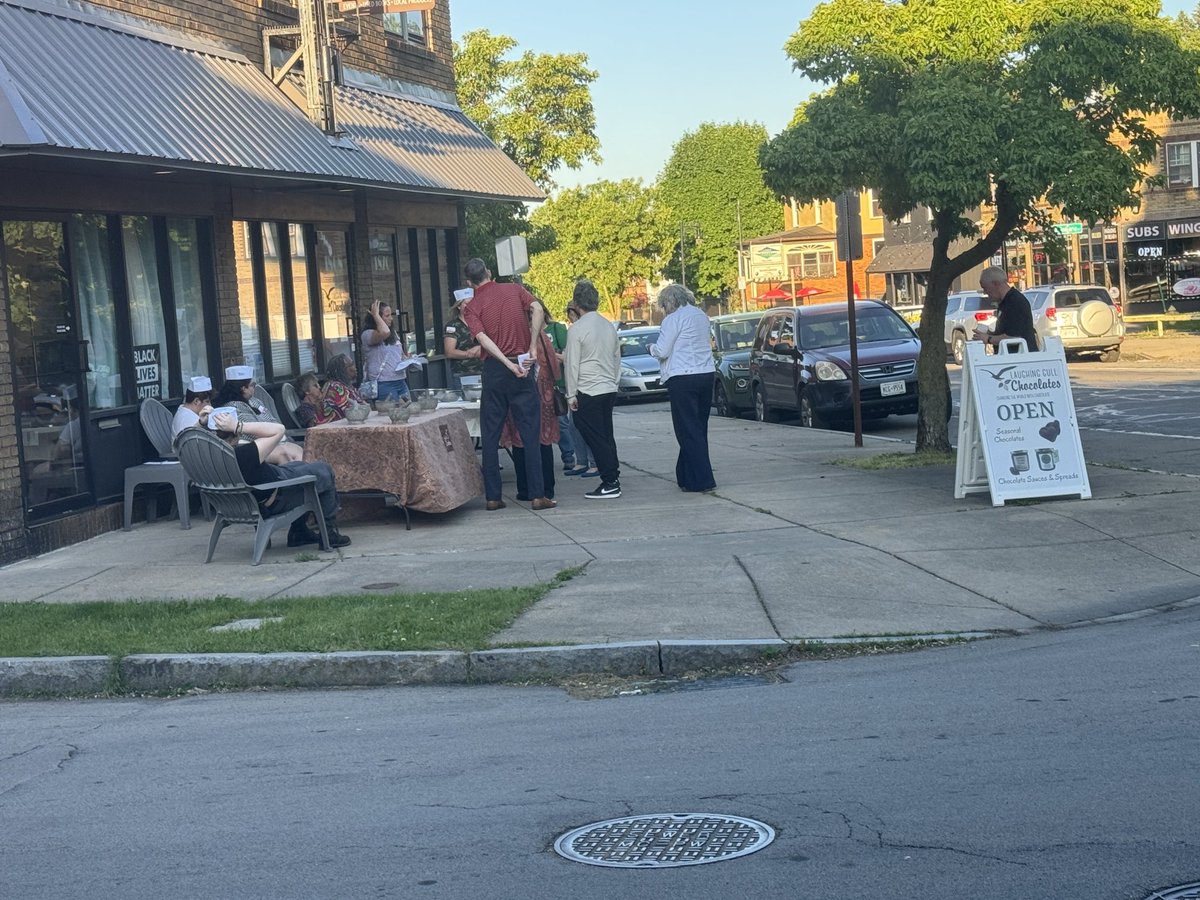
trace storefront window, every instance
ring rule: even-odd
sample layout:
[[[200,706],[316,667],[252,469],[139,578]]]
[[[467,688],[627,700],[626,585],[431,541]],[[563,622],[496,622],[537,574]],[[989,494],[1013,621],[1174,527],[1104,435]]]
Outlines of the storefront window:
[[[261,226],[264,250],[263,266],[265,278],[267,326],[270,343],[271,377],[275,379],[294,377],[287,339],[287,321],[284,308],[282,271],[278,253],[268,254],[265,248],[279,246],[277,222],[263,222]]]
[[[94,409],[109,409],[125,403],[122,388],[109,250],[107,220],[102,216],[75,215],[69,229],[74,288],[80,311],[80,330],[82,339],[88,341],[89,372],[85,374],[89,405]]]
[[[1119,274],[1117,232],[1115,228],[1094,229],[1090,234],[1081,235],[1079,239],[1080,271],[1080,283],[1110,286],[1119,284]]]
[[[425,312],[437,301],[433,296],[431,279],[429,229],[409,229],[410,250],[413,257],[411,261],[413,266],[410,296],[412,299],[406,312],[408,317],[408,326],[411,330],[407,336],[407,347],[410,353],[423,352],[434,343],[433,338],[432,323],[427,312],[423,317],[416,317],[414,307],[419,304],[421,311]]]
[[[343,352],[353,355],[354,325],[352,321],[349,272],[349,258],[346,233],[342,231],[318,230],[316,234],[316,263],[321,302],[322,327],[325,343],[325,361]]]
[[[389,228],[371,228],[370,233],[370,242],[372,297],[381,303],[391,306],[396,312],[394,327],[399,331],[406,331],[410,327],[411,317],[410,311],[402,304],[399,293],[401,284],[407,284],[409,267],[407,239],[401,247],[396,247],[396,232]],[[358,333],[362,329],[359,321]]]
[[[203,296],[202,264],[197,221],[192,219],[170,218],[166,220],[171,278],[173,288],[181,373],[185,389],[188,379],[196,375],[209,375],[205,317]]]
[[[132,342],[136,368],[148,374],[144,378],[140,376],[137,385],[138,399],[146,397],[164,398],[171,379],[170,360],[163,316],[163,302],[159,278],[153,223],[149,217],[122,217],[122,236],[125,259]]]
[[[460,286],[462,275],[451,270],[451,258],[457,260],[457,256],[452,250],[451,244],[454,232],[444,229],[435,230],[438,251],[436,263],[435,294],[432,298],[430,305],[435,311],[432,327],[433,333],[439,335],[443,333],[445,323],[452,321],[454,317],[450,309],[454,302],[453,291]],[[442,340],[433,340],[427,346],[428,352],[439,355],[442,351]]]
[[[238,287],[239,312],[243,363],[254,368],[256,379],[265,379],[265,368],[260,346],[260,328],[257,313],[253,257],[252,224],[247,222],[235,222],[234,229],[235,258]]]
[[[317,367],[315,354],[309,285],[308,259],[305,248],[303,227],[295,223],[288,226],[291,256],[292,312],[292,330],[296,337],[298,351],[299,373],[315,371]]]

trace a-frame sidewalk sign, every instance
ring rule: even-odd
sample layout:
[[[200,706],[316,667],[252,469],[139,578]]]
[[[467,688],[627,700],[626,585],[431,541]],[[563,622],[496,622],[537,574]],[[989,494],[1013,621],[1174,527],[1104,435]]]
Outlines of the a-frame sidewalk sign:
[[[956,465],[955,498],[962,499],[969,493],[990,491],[994,507],[1012,499],[1077,495],[1084,500],[1091,496],[1063,347],[1059,338],[1047,337],[1045,350],[1030,353],[1022,339],[1005,340],[996,355],[987,356],[982,342],[968,342],[962,371],[961,402]]]

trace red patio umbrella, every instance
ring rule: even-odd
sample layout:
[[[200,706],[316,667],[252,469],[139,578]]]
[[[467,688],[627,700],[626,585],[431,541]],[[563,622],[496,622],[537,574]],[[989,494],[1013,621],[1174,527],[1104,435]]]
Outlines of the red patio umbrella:
[[[814,287],[804,287],[797,290],[795,294],[796,298],[810,297],[829,292],[827,290]]]
[[[789,293],[781,288],[774,288],[758,296],[757,299],[770,300],[781,300],[792,299],[793,295]]]

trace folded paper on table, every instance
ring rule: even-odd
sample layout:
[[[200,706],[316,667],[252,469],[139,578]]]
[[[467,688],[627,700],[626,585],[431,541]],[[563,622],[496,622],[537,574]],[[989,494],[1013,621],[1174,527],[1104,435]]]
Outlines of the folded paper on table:
[[[398,374],[413,366],[422,366],[426,365],[427,361],[426,357],[422,355],[415,355],[406,358],[395,365],[395,370]]]

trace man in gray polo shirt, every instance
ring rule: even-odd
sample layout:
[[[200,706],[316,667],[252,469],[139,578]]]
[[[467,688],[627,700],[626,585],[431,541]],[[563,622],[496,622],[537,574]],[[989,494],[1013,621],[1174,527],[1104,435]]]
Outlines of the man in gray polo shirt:
[[[575,285],[572,302],[583,314],[568,330],[565,354],[567,403],[574,412],[574,423],[591,449],[601,477],[601,485],[584,495],[590,499],[613,499],[621,496],[619,464],[613,431],[613,408],[617,396],[621,362],[619,341],[614,325],[598,313],[599,295],[594,285],[589,280],[581,280]]]

